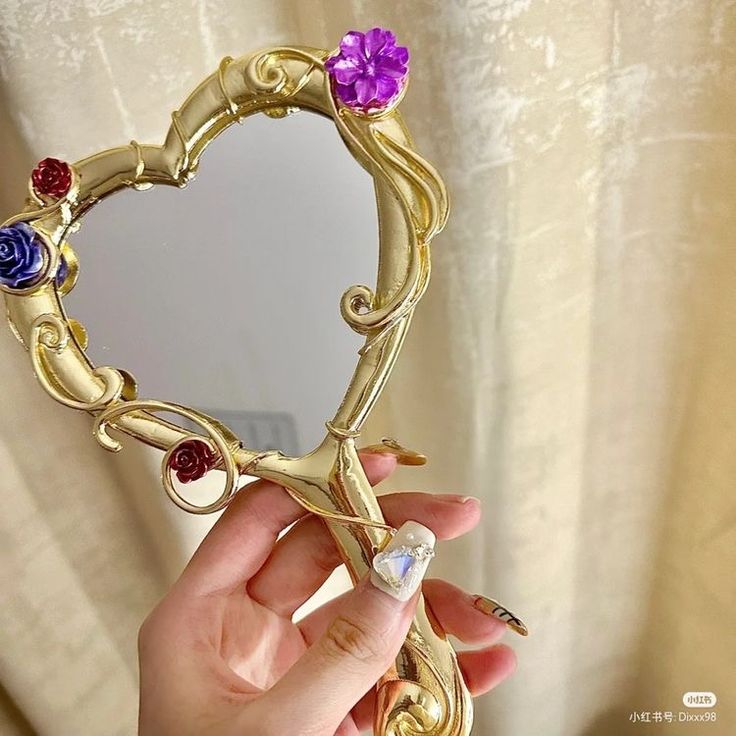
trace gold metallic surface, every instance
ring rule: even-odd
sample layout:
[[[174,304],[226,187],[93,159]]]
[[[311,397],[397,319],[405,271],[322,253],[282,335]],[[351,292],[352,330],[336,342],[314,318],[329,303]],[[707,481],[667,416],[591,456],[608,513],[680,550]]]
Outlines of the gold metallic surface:
[[[496,618],[506,624],[510,629],[523,636],[527,636],[529,632],[525,623],[508,609],[495,600],[479,595],[474,600],[474,607],[485,614]]]
[[[240,476],[246,474],[278,481],[300,504],[325,518],[354,581],[367,574],[373,555],[385,544],[392,530],[385,522],[359,460],[355,440],[388,379],[406,335],[414,308],[426,289],[430,273],[429,241],[444,227],[448,212],[447,192],[437,171],[418,155],[395,105],[379,114],[360,115],[336,105],[324,67],[329,51],[305,47],[278,47],[237,59],[225,58],[172,115],[172,123],[162,145],[131,143],[97,153],[74,164],[71,193],[55,204],[39,200],[32,189],[24,211],[4,224],[24,220],[42,236],[45,247],[45,272],[37,285],[23,291],[3,289],[12,331],[29,352],[35,374],[46,391],[59,402],[94,415],[97,440],[110,451],[120,450],[120,442],[108,433],[118,431],[165,451],[162,480],[169,497],[187,512],[206,513],[224,507],[237,490]],[[195,176],[202,151],[219,133],[248,115],[261,112],[277,118],[302,108],[331,118],[351,154],[374,177],[380,236],[379,268],[375,290],[363,284],[348,287],[339,306],[348,326],[365,337],[350,384],[321,444],[302,458],[287,457],[277,451],[262,452],[246,449],[228,429],[212,418],[182,406],[153,400],[138,400],[135,381],[125,370],[93,366],[86,354],[86,333],[79,323],[67,317],[61,298],[73,288],[78,275],[78,262],[68,240],[78,226],[85,211],[96,202],[127,186],[142,190],[156,184],[183,186]],[[422,602],[394,667],[379,681],[375,733],[384,736],[459,736],[470,733],[473,707],[451,646]],[[222,495],[210,505],[196,506],[181,496],[172,483],[166,463],[180,442],[193,437],[192,433],[156,415],[163,411],[180,415],[198,425],[226,475]],[[62,249],[70,268],[63,285],[54,284]],[[416,465],[423,456],[384,442],[384,446]]]

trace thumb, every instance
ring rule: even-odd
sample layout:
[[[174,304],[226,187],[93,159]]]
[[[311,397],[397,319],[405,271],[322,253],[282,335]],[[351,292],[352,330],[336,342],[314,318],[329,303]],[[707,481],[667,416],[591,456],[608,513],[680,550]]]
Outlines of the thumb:
[[[398,531],[384,550],[375,557],[373,569],[346,598],[343,606],[322,636],[263,698],[268,720],[277,720],[283,727],[301,725],[300,733],[319,734],[333,734],[351,710],[365,694],[392,665],[405,639],[417,605],[419,589],[434,551],[435,535],[429,529],[414,521],[408,521]]]

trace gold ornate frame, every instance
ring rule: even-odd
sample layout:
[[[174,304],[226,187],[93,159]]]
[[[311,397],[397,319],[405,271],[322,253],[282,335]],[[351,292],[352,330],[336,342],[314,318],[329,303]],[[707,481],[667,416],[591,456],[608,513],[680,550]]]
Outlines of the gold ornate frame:
[[[42,386],[57,402],[92,414],[96,439],[109,451],[122,449],[111,429],[166,451],[162,468],[162,482],[173,502],[191,513],[208,513],[223,508],[237,491],[240,475],[248,474],[281,483],[297,501],[326,520],[354,580],[366,574],[374,554],[384,546],[391,534],[358,459],[355,440],[388,378],[410,324],[414,308],[427,287],[430,273],[429,242],[446,224],[448,197],[438,172],[416,152],[395,103],[378,113],[358,114],[337,102],[324,64],[332,51],[307,47],[277,47],[239,58],[224,57],[217,71],[204,80],[175,112],[163,145],[131,144],[99,152],[72,165],[69,191],[59,200],[42,196],[32,187],[24,210],[3,224],[27,223],[44,245],[43,275],[31,286],[13,289],[3,284],[9,322],[17,338],[30,353],[33,369]],[[78,275],[78,260],[66,239],[88,207],[126,186],[144,190],[158,183],[183,187],[195,174],[204,149],[223,129],[258,111],[277,118],[302,108],[331,118],[352,155],[374,178],[380,230],[379,266],[375,292],[365,286],[351,286],[341,298],[341,314],[350,327],[366,338],[344,400],[327,426],[328,433],[317,449],[302,457],[287,457],[277,451],[257,452],[244,447],[229,429],[211,417],[180,405],[137,398],[137,385],[129,373],[109,366],[95,367],[85,353],[87,340],[83,326],[66,315],[61,298],[73,288]],[[473,707],[451,646],[423,600],[395,666],[379,682],[375,734],[454,736],[470,733]],[[226,476],[225,488],[217,501],[198,507],[182,497],[172,481],[168,463],[173,452],[194,435],[156,415],[162,411],[175,413],[195,423]],[[67,267],[63,281],[58,277],[62,257]]]

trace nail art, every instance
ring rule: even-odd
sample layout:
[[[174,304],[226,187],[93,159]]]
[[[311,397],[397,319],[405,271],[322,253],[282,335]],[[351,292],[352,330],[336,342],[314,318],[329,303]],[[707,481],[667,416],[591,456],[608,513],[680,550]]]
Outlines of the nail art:
[[[505,623],[510,629],[523,636],[527,636],[529,632],[527,626],[514,614],[495,600],[480,595],[475,597],[473,604],[476,609]]]
[[[398,465],[417,466],[424,465],[427,461],[426,456],[420,453],[404,447],[395,440],[389,437],[383,437],[379,443],[360,449],[360,451],[375,454],[389,454],[394,455],[397,459]]]
[[[372,584],[376,587],[400,601],[408,601],[420,586],[429,564],[434,554],[435,536],[431,530],[415,521],[407,521],[397,531],[386,547],[373,557],[373,567],[370,577]]]

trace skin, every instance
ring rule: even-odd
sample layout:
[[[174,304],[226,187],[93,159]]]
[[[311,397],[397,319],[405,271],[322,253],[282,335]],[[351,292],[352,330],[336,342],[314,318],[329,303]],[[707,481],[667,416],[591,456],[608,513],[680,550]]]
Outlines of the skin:
[[[419,595],[402,604],[363,580],[354,589],[318,609],[296,624],[292,613],[318,589],[341,560],[328,530],[319,518],[307,514],[279,485],[259,480],[240,492],[211,530],[174,586],[147,618],[139,631],[140,687],[139,736],[251,736],[278,736],[298,733],[303,736],[354,736],[371,727],[374,706],[373,685],[392,663],[404,641]],[[445,581],[428,579],[422,584],[425,598],[444,630],[473,647],[457,656],[466,682],[473,695],[484,694],[510,675],[516,666],[512,649],[498,642],[506,625],[474,608],[473,597]],[[380,501],[385,517],[396,528],[410,518],[431,528],[439,540],[453,539],[473,529],[480,519],[480,502],[460,496],[410,493],[381,495]],[[394,470],[397,459],[390,455],[363,454],[361,460],[371,483],[376,485]],[[291,524],[295,525],[279,539],[280,533]]]

